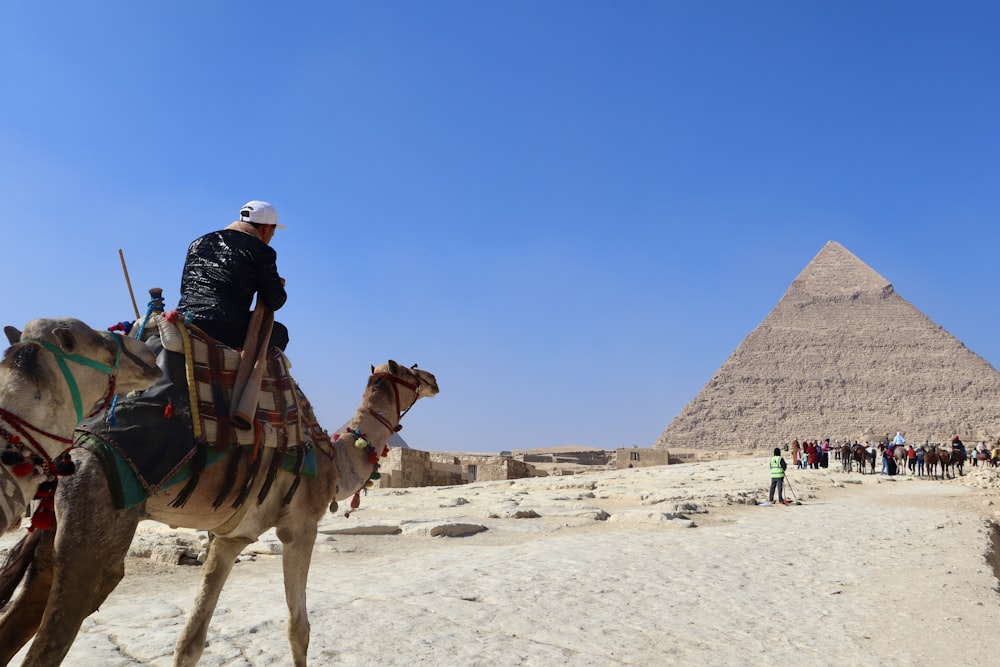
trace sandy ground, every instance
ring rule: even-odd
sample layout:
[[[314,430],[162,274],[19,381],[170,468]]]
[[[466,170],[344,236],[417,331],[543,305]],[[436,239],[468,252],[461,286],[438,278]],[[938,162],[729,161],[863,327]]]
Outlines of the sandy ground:
[[[373,491],[351,518],[329,515],[315,551],[309,586],[312,665],[993,665],[1000,650],[998,588],[993,551],[1000,511],[1000,472],[971,468],[963,479],[939,481],[846,474],[836,469],[788,472],[799,506],[766,505],[767,459],[725,461],[440,488]],[[200,567],[165,563],[200,535],[143,522],[128,564],[129,574],[99,612],[88,619],[64,665],[79,666],[170,665],[172,647],[195,594]],[[233,667],[291,665],[285,638],[279,543],[270,532],[244,552],[227,585],[213,619],[202,665]],[[345,534],[343,530],[385,534]]]

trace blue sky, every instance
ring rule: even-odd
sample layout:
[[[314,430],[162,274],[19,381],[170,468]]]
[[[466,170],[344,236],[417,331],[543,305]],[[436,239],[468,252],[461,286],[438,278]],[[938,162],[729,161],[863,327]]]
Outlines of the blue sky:
[[[0,12],[0,201],[4,207],[1,323],[20,326],[34,317],[75,316],[101,328],[132,316],[117,250],[123,248],[141,308],[149,287],[164,287],[168,308],[176,303],[185,247],[195,236],[227,225],[250,198],[271,201],[288,227],[273,242],[291,297],[278,316],[291,330],[293,373],[330,430],[347,420],[358,405],[370,365],[391,359],[435,372],[443,391],[408,414],[402,436],[420,449],[480,451],[553,446],[649,446],[743,339],[769,313],[794,278],[829,239],[836,240],[893,283],[898,293],[996,367],[1000,362],[996,295],[1000,157],[999,4],[992,2],[606,2],[545,0],[502,2],[347,2],[5,3]]]

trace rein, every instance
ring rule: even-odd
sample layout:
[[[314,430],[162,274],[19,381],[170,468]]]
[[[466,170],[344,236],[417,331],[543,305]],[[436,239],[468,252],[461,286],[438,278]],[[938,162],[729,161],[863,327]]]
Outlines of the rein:
[[[54,461],[35,437],[41,436],[66,445],[72,445],[72,439],[60,436],[43,430],[0,406],[0,417],[15,432],[13,433],[0,425],[0,435],[8,444],[0,455],[0,462],[10,467],[15,477],[23,477],[35,472],[39,472],[51,476],[70,474],[73,467],[65,452]]]
[[[7,444],[0,454],[0,462],[9,468],[13,477],[26,477],[33,474],[43,474],[48,480],[39,485],[35,498],[41,502],[33,515],[30,530],[37,528],[45,530],[54,527],[54,510],[53,506],[56,481],[58,477],[74,473],[75,466],[66,448],[54,461],[35,436],[41,436],[66,445],[72,445],[72,439],[47,432],[0,406],[0,417],[11,430],[0,425],[0,435]],[[108,389],[102,402],[90,416],[95,415],[107,406],[113,398],[119,364],[124,345],[120,337],[113,335],[118,347],[113,364],[109,366],[86,357],[65,352],[59,347],[41,339],[21,339],[21,343],[36,344],[53,354],[70,390],[78,422],[83,420],[83,407],[78,385],[66,362],[72,362],[95,369],[108,375]]]

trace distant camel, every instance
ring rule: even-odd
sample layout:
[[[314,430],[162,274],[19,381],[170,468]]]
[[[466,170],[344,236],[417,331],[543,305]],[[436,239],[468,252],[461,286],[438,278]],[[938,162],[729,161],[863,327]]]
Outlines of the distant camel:
[[[963,449],[952,449],[952,459],[953,465],[958,471],[959,476],[964,476],[964,466],[967,455],[966,451]]]
[[[40,492],[43,497],[33,519],[33,525],[44,529],[51,520],[52,490],[59,476],[70,473],[74,466],[62,457],[71,444],[70,437],[76,424],[86,415],[99,413],[107,408],[115,393],[144,389],[160,375],[153,352],[142,342],[105,331],[97,331],[76,319],[36,319],[29,322],[22,333],[11,325],[3,329],[11,345],[4,353],[0,366],[0,448],[3,454],[0,469],[0,534],[17,526],[32,499]]]
[[[859,445],[854,448],[852,456],[854,461],[858,463],[859,470],[862,474],[866,474],[866,468],[870,467],[870,471],[873,475],[875,471],[875,463],[874,454],[862,445]]]
[[[225,478],[235,467],[221,464],[206,467],[184,506],[174,507],[179,485],[166,487],[139,507],[115,509],[105,471],[96,454],[79,446],[72,451],[78,471],[59,486],[55,501],[58,520],[57,531],[34,531],[19,542],[0,571],[0,582],[24,579],[24,588],[0,620],[0,664],[5,664],[38,631],[21,667],[55,666],[63,660],[86,617],[97,609],[124,576],[124,560],[140,518],[151,518],[171,525],[209,531],[211,535],[199,595],[175,646],[174,665],[195,665],[204,651],[209,622],[222,589],[240,551],[272,526],[283,545],[282,562],[288,611],[287,633],[294,665],[305,665],[310,633],[306,602],[307,577],[320,519],[341,500],[360,496],[391,436],[399,430],[401,417],[419,398],[437,395],[439,387],[432,373],[391,362],[373,368],[360,407],[345,429],[330,440],[319,427],[305,398],[296,385],[306,429],[316,437],[315,476],[295,475],[270,462],[281,455],[272,447],[262,447],[257,468],[269,471],[253,478],[252,465],[243,456],[235,470],[240,481],[233,485]],[[236,498],[249,495],[250,500],[240,506]]]
[[[928,477],[932,479],[937,479],[938,466],[940,461],[940,457],[938,447],[932,446],[926,449],[924,456],[924,462]]]
[[[840,458],[842,465],[842,472],[853,472],[852,455],[852,450],[851,446],[845,444],[840,447]]]
[[[899,444],[893,451],[893,456],[897,465],[897,473],[904,476],[907,464],[907,453],[905,447]]]
[[[954,478],[954,472],[953,468],[954,464],[954,457],[952,451],[945,447],[938,448],[938,455],[942,471],[942,478]]]

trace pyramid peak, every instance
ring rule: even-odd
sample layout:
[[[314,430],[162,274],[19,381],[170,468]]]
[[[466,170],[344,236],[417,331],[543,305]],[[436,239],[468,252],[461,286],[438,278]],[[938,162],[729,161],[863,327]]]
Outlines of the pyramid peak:
[[[893,292],[893,287],[891,283],[836,241],[829,240],[791,284],[785,296],[806,298],[848,296],[855,297],[864,294],[882,297]]]

